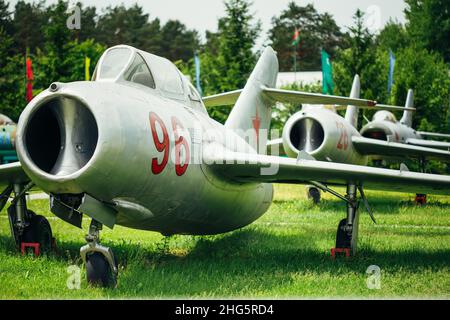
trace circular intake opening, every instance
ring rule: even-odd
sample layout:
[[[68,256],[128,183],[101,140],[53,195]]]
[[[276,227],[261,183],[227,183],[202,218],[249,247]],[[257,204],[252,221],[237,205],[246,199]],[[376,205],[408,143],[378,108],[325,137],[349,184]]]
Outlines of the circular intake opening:
[[[75,98],[67,97],[57,97],[45,102],[38,107],[28,120],[24,129],[24,146],[28,157],[38,168],[47,173],[60,176],[69,175],[76,172],[84,167],[92,157],[95,151],[98,140],[98,129],[96,121],[92,113],[85,105]]]
[[[362,136],[368,138],[379,140],[387,141],[387,135],[385,131],[384,130],[376,129],[369,130],[371,129],[362,132]]]
[[[289,137],[292,145],[299,151],[303,150],[310,153],[320,148],[324,141],[324,131],[322,126],[317,120],[310,118],[303,118],[299,120],[292,126]]]

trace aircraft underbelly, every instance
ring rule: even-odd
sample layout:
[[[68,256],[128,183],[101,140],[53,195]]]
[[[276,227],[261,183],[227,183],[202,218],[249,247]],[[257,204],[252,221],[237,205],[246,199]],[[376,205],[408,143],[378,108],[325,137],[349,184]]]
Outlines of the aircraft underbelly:
[[[162,197],[158,192],[150,191],[148,195],[134,201],[139,205],[118,209],[117,224],[132,228],[160,232],[165,235],[180,234],[200,235],[217,234],[226,232],[241,228],[252,223],[264,214],[269,208],[273,195],[272,184],[256,184],[239,186],[233,185],[228,189],[218,186],[203,178],[203,180],[199,180],[197,186],[193,188],[180,186],[172,197]]]

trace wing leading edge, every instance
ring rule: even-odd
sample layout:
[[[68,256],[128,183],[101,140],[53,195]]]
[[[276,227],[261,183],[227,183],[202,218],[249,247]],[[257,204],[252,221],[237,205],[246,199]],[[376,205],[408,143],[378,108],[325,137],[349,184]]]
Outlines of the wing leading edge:
[[[261,155],[230,152],[216,152],[205,152],[203,159],[212,169],[225,176],[238,182],[282,183],[307,184],[311,181],[318,181],[324,184],[340,186],[351,184],[357,184],[369,189],[399,192],[450,195],[450,177],[446,176],[418,173],[406,171],[400,171],[352,165],[306,160],[297,161],[296,159]]]
[[[30,180],[22,168],[20,162],[16,162],[10,164],[0,165],[0,187],[3,188],[9,185],[17,183],[25,183],[30,181]]]
[[[433,140],[413,139],[407,139],[406,142],[407,144],[420,146],[425,147],[442,149],[446,150],[450,150],[450,142],[437,141]]]
[[[355,147],[361,154],[368,155],[382,155],[396,157],[406,157],[419,158],[424,157],[428,159],[450,162],[450,152],[445,150],[435,149],[430,147],[420,146],[373,139],[362,137],[353,136],[352,141]]]

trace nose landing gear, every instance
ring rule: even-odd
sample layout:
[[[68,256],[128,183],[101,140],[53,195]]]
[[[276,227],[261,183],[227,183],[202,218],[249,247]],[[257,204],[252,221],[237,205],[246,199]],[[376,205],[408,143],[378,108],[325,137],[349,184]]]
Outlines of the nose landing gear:
[[[99,235],[103,225],[94,219],[91,222],[88,235],[86,237],[87,244],[80,249],[80,254],[86,266],[87,281],[90,285],[105,287],[115,287],[117,282],[118,268],[112,251],[110,248],[100,245],[100,239]]]

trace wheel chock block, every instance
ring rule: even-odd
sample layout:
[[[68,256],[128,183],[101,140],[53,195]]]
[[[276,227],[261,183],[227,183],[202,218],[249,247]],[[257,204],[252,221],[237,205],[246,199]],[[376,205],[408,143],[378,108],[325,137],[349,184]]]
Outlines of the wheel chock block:
[[[26,249],[29,248],[33,248],[34,252],[34,254],[37,258],[40,254],[40,244],[38,243],[27,243],[23,242],[22,244],[21,242],[21,251],[22,255],[25,255]]]
[[[331,256],[334,260],[335,259],[337,254],[345,254],[345,255],[348,259],[351,255],[351,249],[349,248],[332,248],[331,251]]]
[[[427,195],[423,194],[417,194],[415,198],[415,203],[418,205],[425,205],[427,202]]]

